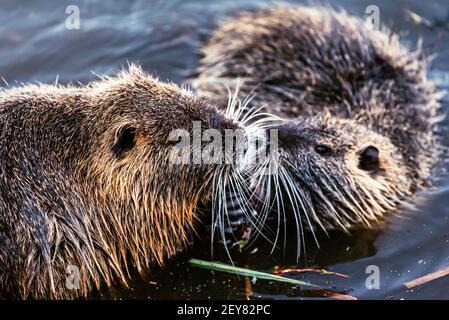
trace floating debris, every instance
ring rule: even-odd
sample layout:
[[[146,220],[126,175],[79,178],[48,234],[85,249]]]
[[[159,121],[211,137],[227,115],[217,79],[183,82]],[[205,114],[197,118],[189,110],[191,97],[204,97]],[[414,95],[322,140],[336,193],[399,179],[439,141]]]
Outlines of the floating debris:
[[[245,277],[245,294],[246,300],[250,300],[251,297],[253,293],[251,281],[249,277]]]
[[[413,288],[415,287],[426,283],[448,275],[449,275],[449,266],[442,269],[432,273],[426,275],[404,283],[405,286],[409,289]]]
[[[345,278],[350,278],[350,276],[348,275],[335,272],[332,272],[324,269],[320,269],[306,268],[302,269],[296,268],[287,268],[283,269],[283,268],[276,267],[273,273],[279,275],[289,273],[299,273],[312,272],[319,273],[325,275],[333,275]]]
[[[449,30],[449,21],[447,20],[438,20],[432,21],[418,14],[407,8],[404,9],[404,10],[407,17],[414,23],[418,25],[421,25],[431,29],[437,29],[437,28]]]
[[[358,300],[358,298],[347,294],[341,293],[336,292],[328,290],[322,290],[318,293],[322,294],[323,297],[327,297],[332,299],[341,300]]]
[[[248,301],[254,294],[252,287],[258,279],[289,283],[294,285],[311,287],[312,289],[308,292],[312,294],[316,297],[322,297],[340,300],[358,300],[358,298],[347,294],[343,292],[338,292],[322,288],[322,287],[306,282],[281,276],[276,274],[272,274],[233,266],[218,262],[213,262],[196,259],[190,259],[189,262],[192,266],[216,271],[240,275],[240,276],[244,276],[245,286],[245,297]],[[334,275],[347,278],[347,275],[328,271],[324,269],[280,269],[278,268],[274,271],[280,274],[294,272],[318,272],[321,274],[330,275]]]
[[[218,262],[212,262],[196,259],[190,259],[189,262],[192,266],[211,270],[216,271],[228,273],[237,274],[241,276],[252,277],[259,279],[288,283],[301,286],[313,287],[314,288],[319,288],[319,286],[306,282],[277,275],[272,274],[238,267],[233,266]]]

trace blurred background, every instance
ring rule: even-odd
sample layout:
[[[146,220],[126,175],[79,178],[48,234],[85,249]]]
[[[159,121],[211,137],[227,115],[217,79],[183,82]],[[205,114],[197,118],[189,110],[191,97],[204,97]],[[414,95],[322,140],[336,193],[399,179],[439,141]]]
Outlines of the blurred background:
[[[3,0],[0,5],[0,78],[0,87],[15,86],[22,82],[67,83],[85,83],[96,78],[96,74],[112,74],[130,62],[140,63],[145,70],[158,76],[162,80],[183,84],[193,77],[199,58],[199,50],[219,22],[244,10],[252,10],[270,5],[273,1],[188,0],[70,1],[29,1]],[[297,263],[294,242],[270,254],[271,244],[262,242],[253,245],[258,251],[245,260],[245,265],[252,269],[271,272],[275,266],[322,268],[348,275],[348,278],[312,273],[302,273],[292,277],[322,285],[332,291],[344,293],[363,299],[449,299],[449,276],[409,290],[402,283],[449,265],[449,180],[439,171],[436,175],[437,189],[419,194],[416,198],[417,210],[404,209],[380,230],[359,230],[350,235],[336,233],[320,237],[321,248],[317,248],[313,241],[306,242],[306,254]],[[390,1],[386,0],[319,2],[341,8],[356,16],[364,17],[366,7],[373,4],[379,6],[381,22],[401,35],[403,43],[413,49],[421,37],[424,50],[435,56],[428,76],[434,79],[442,90],[449,88],[449,3],[445,1]],[[208,299],[247,298],[248,279],[192,268],[186,263],[189,257],[211,260],[210,243],[207,236],[161,270],[155,270],[150,279],[144,280],[137,277],[132,288],[115,292],[112,297],[147,299]],[[305,298],[324,298],[328,293],[299,289],[288,285],[259,280],[251,284],[252,298],[294,299]],[[368,289],[365,282],[368,276],[365,269],[371,265],[378,266],[380,273],[380,289]],[[68,29],[65,22],[72,12],[66,13],[66,7],[73,5],[79,8],[80,29]],[[412,19],[405,9],[410,9],[424,19]],[[312,5],[318,2],[298,1]]]

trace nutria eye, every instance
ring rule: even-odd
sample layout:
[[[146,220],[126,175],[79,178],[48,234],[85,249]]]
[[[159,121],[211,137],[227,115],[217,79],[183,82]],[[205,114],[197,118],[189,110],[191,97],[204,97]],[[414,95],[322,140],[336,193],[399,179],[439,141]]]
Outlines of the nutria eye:
[[[135,141],[136,129],[130,126],[124,126],[117,131],[116,135],[115,140],[111,148],[112,151],[118,159],[119,158],[126,152],[130,150],[134,147],[135,143]]]
[[[364,170],[367,171],[375,171],[379,169],[379,151],[376,147],[372,146],[367,146],[362,152],[359,157],[359,167]]]
[[[315,146],[315,151],[319,154],[323,156],[327,156],[331,154],[332,153],[332,149],[328,146],[326,145],[320,144]]]

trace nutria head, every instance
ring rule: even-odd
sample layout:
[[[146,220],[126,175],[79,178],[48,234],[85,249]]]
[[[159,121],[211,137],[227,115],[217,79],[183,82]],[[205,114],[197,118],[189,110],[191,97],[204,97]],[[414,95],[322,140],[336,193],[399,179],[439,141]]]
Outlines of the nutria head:
[[[287,207],[296,212],[295,219],[300,225],[299,212],[305,220],[304,228],[310,224],[347,230],[351,226],[361,224],[369,227],[409,195],[428,184],[429,177],[442,152],[436,125],[442,119],[439,99],[443,96],[427,76],[429,59],[419,48],[413,52],[401,43],[397,35],[385,28],[376,31],[362,19],[327,7],[308,7],[293,5],[282,5],[240,14],[219,26],[202,49],[202,58],[193,84],[197,91],[218,104],[225,105],[227,87],[238,88],[240,99],[252,95],[252,103],[267,112],[288,120],[279,126],[279,166],[282,170],[276,175],[251,178],[257,196],[260,190],[277,190],[277,192],[262,192],[265,203],[256,225],[263,224],[267,211],[273,209],[282,214]],[[328,109],[333,116],[316,115]],[[298,121],[293,119],[299,116],[311,119]],[[271,193],[272,199],[264,197]]]
[[[101,81],[95,90],[100,90],[94,98],[94,105],[102,106],[101,115],[94,120],[95,127],[99,129],[91,138],[91,149],[84,164],[77,172],[82,181],[89,183],[101,203],[117,213],[125,215],[124,223],[132,213],[140,222],[139,234],[135,234],[136,218],[130,220],[128,225],[120,223],[118,230],[120,238],[131,247],[139,243],[146,253],[133,251],[136,262],[144,258],[162,263],[164,257],[173,255],[182,248],[187,239],[186,232],[192,225],[199,202],[206,202],[211,196],[212,179],[219,165],[190,162],[180,163],[172,162],[172,154],[180,137],[172,134],[179,130],[185,130],[191,137],[194,123],[200,123],[203,131],[212,128],[222,132],[226,129],[235,129],[239,126],[203,99],[196,98],[189,92],[171,84],[164,84],[137,70],[133,69],[119,75],[118,79]],[[131,231],[132,236],[126,232],[126,227]]]
[[[325,230],[334,228],[348,230],[356,225],[372,226],[396,206],[410,191],[411,179],[402,154],[387,137],[383,136],[352,120],[333,117],[328,113],[324,112],[312,118],[291,120],[271,127],[277,131],[278,142],[276,166],[276,173],[258,181],[258,194],[263,198],[265,203],[280,201],[283,207],[294,214],[294,219],[300,229],[310,229],[321,228]],[[271,182],[271,191],[266,187]]]
[[[189,231],[198,215],[197,208],[201,202],[211,198],[212,180],[218,175],[229,174],[226,164],[189,163],[179,164],[170,161],[176,142],[171,134],[175,130],[183,130],[191,136],[194,122],[200,123],[202,130],[213,128],[220,132],[240,126],[203,100],[176,85],[163,83],[145,73],[137,67],[131,66],[129,70],[112,77],[105,77],[84,87],[39,85],[30,85],[2,92],[0,103],[1,132],[0,187],[0,226],[10,226],[6,232],[0,231],[0,261],[4,261],[0,283],[1,289],[22,297],[67,297],[85,295],[93,288],[111,284],[115,278],[127,283],[129,266],[136,267],[139,272],[145,271],[152,263],[159,264],[182,249],[188,240]],[[70,291],[66,287],[67,268],[70,264],[80,269],[80,289]],[[195,151],[189,146],[184,151]]]

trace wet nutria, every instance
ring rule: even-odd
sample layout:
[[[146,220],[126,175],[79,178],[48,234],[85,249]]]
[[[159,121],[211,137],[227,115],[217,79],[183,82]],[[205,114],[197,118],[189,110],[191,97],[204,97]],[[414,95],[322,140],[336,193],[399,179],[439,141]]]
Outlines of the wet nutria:
[[[419,188],[425,185],[431,169],[437,160],[440,147],[436,133],[440,94],[426,76],[428,60],[419,49],[413,53],[400,43],[397,34],[374,30],[361,19],[324,7],[278,6],[244,14],[225,23],[218,28],[203,49],[198,75],[192,84],[200,93],[223,106],[227,95],[227,87],[235,88],[240,82],[239,97],[253,96],[253,104],[284,118],[282,123],[274,126],[278,131],[279,150],[278,175],[256,181],[256,193],[276,208],[289,207],[293,211],[298,228],[349,229],[355,226],[373,226]],[[277,204],[271,204],[268,185],[270,181],[276,192],[271,192]]]
[[[152,264],[160,264],[185,246],[188,232],[196,218],[198,204],[210,197],[212,180],[217,174],[217,165],[188,165],[174,168],[169,162],[169,154],[173,145],[168,134],[175,129],[191,130],[192,121],[200,121],[203,128],[232,129],[239,126],[201,98],[173,84],[162,83],[135,66],[113,77],[106,77],[82,87],[51,85],[31,85],[0,91],[0,291],[2,297],[37,298],[67,298],[82,297],[97,289],[110,286],[116,281],[127,284],[130,267],[142,273]],[[73,273],[72,287],[66,287],[67,278],[77,269],[81,272],[78,280]],[[79,290],[69,290],[75,287],[79,279]]]

